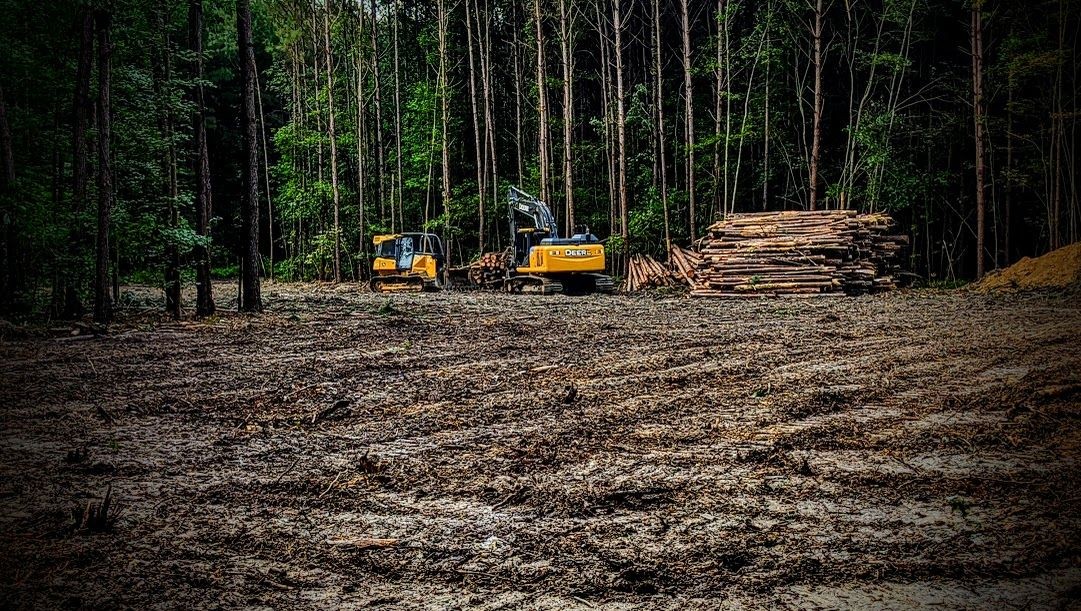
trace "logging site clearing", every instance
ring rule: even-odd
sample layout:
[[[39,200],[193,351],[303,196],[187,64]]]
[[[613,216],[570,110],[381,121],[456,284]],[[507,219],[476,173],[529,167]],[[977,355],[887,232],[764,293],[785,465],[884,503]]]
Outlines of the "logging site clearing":
[[[124,287],[117,323],[104,336],[73,335],[69,329],[3,330],[0,531],[4,550],[0,594],[4,607],[536,608],[1076,608],[1081,602],[1081,471],[1081,315],[1075,293],[1021,295],[901,290],[879,295],[814,299],[709,300],[662,293],[573,297],[451,291],[384,296],[351,285],[266,284],[266,314],[253,317],[227,313],[202,321],[169,322],[159,314],[158,290]],[[235,286],[215,285],[221,308],[236,300]]]

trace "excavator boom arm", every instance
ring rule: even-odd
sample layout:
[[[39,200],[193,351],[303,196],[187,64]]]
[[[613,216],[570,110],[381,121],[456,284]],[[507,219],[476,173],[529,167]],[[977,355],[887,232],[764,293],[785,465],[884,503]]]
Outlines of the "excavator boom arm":
[[[509,187],[510,219],[512,234],[516,232],[517,223],[515,217],[516,213],[528,217],[533,221],[535,229],[542,232],[546,232],[547,236],[554,239],[558,238],[558,228],[550,208],[546,203],[514,187]]]

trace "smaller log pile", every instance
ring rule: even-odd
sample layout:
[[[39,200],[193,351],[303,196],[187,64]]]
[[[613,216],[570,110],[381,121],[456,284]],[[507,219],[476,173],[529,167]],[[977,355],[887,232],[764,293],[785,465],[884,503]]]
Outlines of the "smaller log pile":
[[[696,271],[701,262],[701,254],[690,249],[685,249],[673,244],[669,252],[669,266],[673,271],[680,282],[687,285],[693,286]]]
[[[849,210],[735,214],[711,226],[699,249],[701,258],[693,273],[692,296],[721,296],[858,294],[891,290],[896,286],[892,275],[898,271],[895,260],[908,236],[888,235],[894,221],[885,214],[862,214]]]
[[[471,285],[482,287],[496,287],[502,284],[505,278],[507,267],[506,262],[507,252],[487,252],[482,254],[480,258],[470,264],[468,274]]]
[[[626,292],[665,287],[673,287],[679,285],[681,281],[674,272],[647,255],[633,255],[628,263],[627,273],[623,283],[622,290]]]

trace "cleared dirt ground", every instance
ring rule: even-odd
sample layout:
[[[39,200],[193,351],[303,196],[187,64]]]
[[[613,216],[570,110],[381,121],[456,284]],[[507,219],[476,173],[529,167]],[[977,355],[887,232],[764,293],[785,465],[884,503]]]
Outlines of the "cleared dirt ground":
[[[921,292],[853,299],[704,301],[675,297],[543,297],[456,293],[382,297],[342,287],[271,285],[266,289],[269,314],[253,318],[229,314],[204,322],[170,323],[133,307],[110,335],[97,339],[6,338],[0,346],[0,546],[0,596],[3,606],[365,608],[767,608],[786,607],[1077,608],[1081,603],[1081,313],[1075,296],[1003,297]],[[111,533],[72,533],[72,515],[110,486],[122,512]],[[222,284],[219,303],[235,299]]]

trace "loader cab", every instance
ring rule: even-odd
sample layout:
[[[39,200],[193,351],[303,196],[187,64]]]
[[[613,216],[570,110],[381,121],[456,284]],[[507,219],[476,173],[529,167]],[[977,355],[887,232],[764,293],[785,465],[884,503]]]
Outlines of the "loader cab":
[[[433,276],[442,270],[445,258],[442,241],[437,235],[429,233],[405,233],[401,234],[378,235],[373,238],[375,253],[374,271],[378,274],[399,274],[420,273]]]

